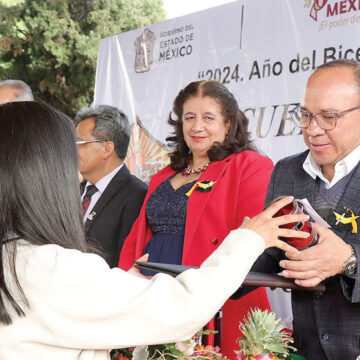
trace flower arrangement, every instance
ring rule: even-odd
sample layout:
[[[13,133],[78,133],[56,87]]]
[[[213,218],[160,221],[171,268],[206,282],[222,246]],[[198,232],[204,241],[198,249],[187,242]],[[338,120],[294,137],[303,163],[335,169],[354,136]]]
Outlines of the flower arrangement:
[[[267,310],[253,309],[248,313],[248,317],[240,324],[239,328],[243,335],[238,340],[240,350],[235,352],[237,354],[237,360],[265,360],[288,359],[286,360],[305,359],[297,355],[289,354],[289,350],[295,350],[297,349],[290,345],[294,341],[287,331],[284,322],[280,319],[276,319],[276,314]]]
[[[179,342],[159,345],[139,346],[135,348],[130,348],[114,350],[112,353],[112,360],[229,360],[222,355],[219,347],[217,346],[206,345],[206,346],[200,344],[199,341],[202,335],[208,335],[212,333],[216,333],[216,331],[210,330],[204,330],[206,331],[201,331],[190,340]]]
[[[289,350],[297,350],[292,346],[293,340],[286,330],[285,325],[281,319],[276,319],[276,314],[267,310],[253,309],[248,313],[248,317],[238,326],[243,335],[238,339],[239,350],[234,351],[237,355],[235,360],[307,360],[298,355],[289,354]],[[181,342],[160,345],[144,346],[122,349],[113,351],[112,356],[112,360],[229,360],[221,352],[218,346],[201,345],[201,336],[216,333],[216,331],[210,330],[202,330],[195,336],[189,340]]]

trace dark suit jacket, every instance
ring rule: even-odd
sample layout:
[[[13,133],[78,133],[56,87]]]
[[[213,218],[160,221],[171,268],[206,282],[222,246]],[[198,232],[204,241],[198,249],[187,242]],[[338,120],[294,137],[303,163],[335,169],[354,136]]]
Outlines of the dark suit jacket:
[[[319,294],[308,292],[292,291],[292,303],[294,319],[294,329],[295,345],[299,350],[299,354],[305,356],[307,360],[340,359],[355,359],[360,353],[360,271],[359,269],[355,280],[339,275],[329,278],[324,281],[326,288],[325,293]],[[266,206],[273,199],[281,195],[292,195],[299,199],[306,198],[314,205],[315,189],[315,181],[303,169],[302,165],[309,151],[307,151],[301,154],[286,158],[277,163],[273,172],[266,199]],[[336,209],[338,213],[342,214],[345,206],[351,209],[357,216],[360,212],[360,166],[358,164]],[[254,265],[251,270],[272,273],[281,271],[278,265],[279,261],[283,256],[282,252],[270,248],[262,255]],[[360,249],[359,234],[352,234],[352,226],[345,227],[340,223],[341,226],[333,226],[332,230],[347,243],[353,245],[359,259]]]
[[[85,224],[85,231],[88,241],[103,250],[106,260],[111,267],[116,267],[118,263],[119,257],[124,241],[128,234],[134,222],[138,216],[147,191],[147,185],[135,176],[131,175],[125,164],[124,164],[117,174],[112,179],[89,214],[96,214],[87,218]]]

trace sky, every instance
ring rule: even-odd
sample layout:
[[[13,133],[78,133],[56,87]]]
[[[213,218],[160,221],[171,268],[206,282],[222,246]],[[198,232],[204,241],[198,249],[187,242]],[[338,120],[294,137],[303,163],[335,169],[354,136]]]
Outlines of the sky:
[[[202,10],[217,6],[234,1],[235,0],[163,0],[163,7],[166,13],[167,19],[170,19],[188,14]]]

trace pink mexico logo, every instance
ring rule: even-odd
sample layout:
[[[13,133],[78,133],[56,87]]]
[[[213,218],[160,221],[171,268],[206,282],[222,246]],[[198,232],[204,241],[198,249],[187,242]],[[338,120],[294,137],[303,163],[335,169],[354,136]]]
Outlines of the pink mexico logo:
[[[328,0],[315,0],[311,1],[305,0],[305,7],[311,7],[310,12],[310,17],[316,21],[318,21],[318,16],[319,12],[325,12],[326,18],[339,15],[347,14],[351,12],[360,10],[360,0],[343,0],[332,2]]]

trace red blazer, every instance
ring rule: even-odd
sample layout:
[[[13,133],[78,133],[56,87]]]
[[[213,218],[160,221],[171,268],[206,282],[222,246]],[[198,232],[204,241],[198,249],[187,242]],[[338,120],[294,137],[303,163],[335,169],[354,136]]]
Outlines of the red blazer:
[[[240,226],[245,216],[254,216],[263,210],[265,197],[273,166],[272,160],[252,151],[244,151],[237,154],[233,154],[221,161],[213,162],[201,176],[198,181],[210,180],[215,182],[210,191],[202,192],[195,189],[189,197],[188,202],[182,264],[187,265],[199,266],[221,243],[230,231]],[[143,253],[147,243],[152,237],[152,231],[146,219],[145,209],[149,197],[156,188],[167,178],[175,174],[171,167],[167,166],[155,175],[150,182],[147,194],[139,216],[125,242],[120,255],[119,267],[128,270]],[[237,349],[236,340],[240,335],[238,328],[239,323],[248,312],[250,303],[252,307],[270,309],[265,289],[260,289],[249,294],[241,300],[228,301],[223,308],[223,316],[222,349],[224,354],[231,358],[236,357],[232,350]],[[212,291],[217,289],[209,289],[209,297]]]

